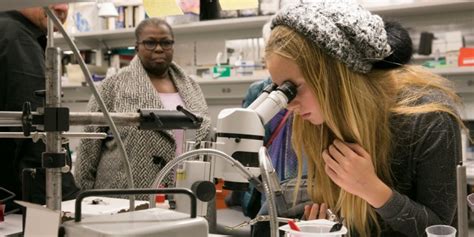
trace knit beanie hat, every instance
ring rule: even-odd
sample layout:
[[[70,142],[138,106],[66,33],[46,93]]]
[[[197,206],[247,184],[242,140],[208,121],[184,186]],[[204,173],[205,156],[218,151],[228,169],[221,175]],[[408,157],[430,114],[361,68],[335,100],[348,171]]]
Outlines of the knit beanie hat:
[[[287,26],[301,34],[308,40],[312,42],[326,53],[342,62],[355,71],[362,73],[368,73],[372,68],[372,63],[383,59],[391,54],[391,48],[387,41],[387,34],[384,28],[384,23],[381,17],[371,13],[355,2],[350,0],[325,0],[325,1],[293,5],[289,5],[282,9],[273,17],[271,28],[281,25]]]

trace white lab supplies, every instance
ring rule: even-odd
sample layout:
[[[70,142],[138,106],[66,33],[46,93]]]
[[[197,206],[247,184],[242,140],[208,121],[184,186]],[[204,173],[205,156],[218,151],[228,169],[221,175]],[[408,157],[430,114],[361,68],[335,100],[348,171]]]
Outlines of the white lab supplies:
[[[331,221],[324,219],[319,219],[315,220],[296,222],[297,225],[300,229],[300,231],[292,230],[289,225],[280,226],[279,230],[285,231],[285,237],[336,237],[344,235],[347,233],[347,228],[343,226],[339,231],[333,232],[328,232],[331,228],[336,222]]]

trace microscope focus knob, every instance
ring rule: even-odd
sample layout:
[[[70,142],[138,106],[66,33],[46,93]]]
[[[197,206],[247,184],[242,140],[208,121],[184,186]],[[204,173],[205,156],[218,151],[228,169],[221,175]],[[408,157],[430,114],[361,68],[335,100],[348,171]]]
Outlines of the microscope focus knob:
[[[216,192],[216,189],[213,183],[209,181],[197,181],[191,186],[191,190],[195,193],[196,196],[200,201],[207,202],[211,201],[215,196]]]

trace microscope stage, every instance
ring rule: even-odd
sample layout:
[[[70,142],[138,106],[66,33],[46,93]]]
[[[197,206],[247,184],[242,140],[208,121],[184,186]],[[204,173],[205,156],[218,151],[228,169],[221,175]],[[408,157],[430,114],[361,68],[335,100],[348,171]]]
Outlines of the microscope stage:
[[[203,217],[191,218],[189,214],[158,208],[153,208],[139,211],[120,213],[120,214],[89,217],[84,218],[81,222],[67,221],[62,226],[65,230],[66,236],[87,236],[91,237],[96,236],[131,236],[142,237],[146,236],[181,237],[208,237],[208,223]]]

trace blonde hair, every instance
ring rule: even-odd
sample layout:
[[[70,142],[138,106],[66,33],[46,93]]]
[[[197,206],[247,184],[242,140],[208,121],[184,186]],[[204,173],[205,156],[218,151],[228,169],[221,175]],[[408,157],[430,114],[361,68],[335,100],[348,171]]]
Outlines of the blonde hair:
[[[266,54],[276,54],[294,61],[301,71],[307,84],[314,94],[320,105],[324,119],[324,123],[320,125],[315,125],[302,119],[295,113],[293,123],[292,143],[298,159],[298,183],[301,179],[303,154],[307,156],[308,194],[315,203],[327,203],[329,207],[345,218],[345,225],[353,232],[357,232],[363,236],[371,236],[371,228],[375,227],[379,235],[381,229],[374,209],[363,199],[345,191],[331,181],[324,171],[324,162],[321,154],[336,138],[348,142],[360,144],[370,155],[377,175],[386,185],[393,187],[390,169],[390,163],[392,140],[390,125],[390,117],[395,114],[401,115],[441,111],[449,113],[460,121],[455,111],[449,106],[442,103],[417,104],[416,102],[431,90],[438,90],[443,92],[455,102],[459,102],[459,97],[445,85],[446,80],[416,66],[402,66],[396,69],[388,70],[374,70],[367,74],[356,73],[352,71],[342,63],[326,55],[323,51],[299,34],[285,26],[277,26],[272,32],[266,48]],[[415,88],[412,92],[406,88]]]

